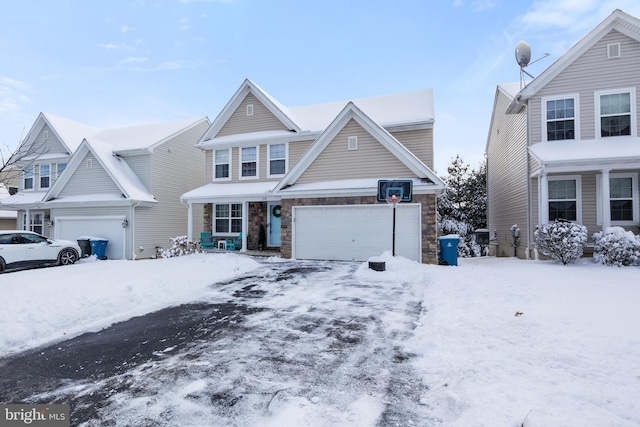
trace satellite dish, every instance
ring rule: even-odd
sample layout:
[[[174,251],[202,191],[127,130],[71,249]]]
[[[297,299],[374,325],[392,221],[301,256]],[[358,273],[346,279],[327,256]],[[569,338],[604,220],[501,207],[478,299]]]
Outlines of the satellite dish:
[[[516,46],[515,53],[516,60],[518,64],[521,68],[528,66],[531,58],[531,50],[529,44],[525,41],[519,41]]]

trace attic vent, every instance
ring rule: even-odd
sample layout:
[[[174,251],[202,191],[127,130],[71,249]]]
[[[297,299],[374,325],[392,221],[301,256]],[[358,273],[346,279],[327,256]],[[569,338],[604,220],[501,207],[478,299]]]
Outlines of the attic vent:
[[[44,140],[47,140],[49,135],[49,132],[48,131],[44,131]]]
[[[348,150],[357,150],[357,136],[349,136],[348,139]]]
[[[246,108],[246,115],[248,116],[252,116],[253,114],[254,109],[253,108],[253,104],[248,104]]]
[[[615,58],[620,58],[621,56],[621,52],[620,43],[612,43],[607,45],[607,57],[608,59]]]
[[[92,159],[90,158],[88,159],[86,159],[86,166],[85,164],[86,169],[92,169]]]

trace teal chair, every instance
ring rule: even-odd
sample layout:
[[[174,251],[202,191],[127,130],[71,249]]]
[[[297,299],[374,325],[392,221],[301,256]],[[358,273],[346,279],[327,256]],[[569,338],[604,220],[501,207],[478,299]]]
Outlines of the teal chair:
[[[227,238],[226,241],[226,249],[229,250],[238,250],[242,249],[242,233],[240,233],[237,237],[233,238]]]
[[[215,244],[215,240],[212,236],[210,232],[201,232],[200,239],[200,246],[204,248],[213,248]]]

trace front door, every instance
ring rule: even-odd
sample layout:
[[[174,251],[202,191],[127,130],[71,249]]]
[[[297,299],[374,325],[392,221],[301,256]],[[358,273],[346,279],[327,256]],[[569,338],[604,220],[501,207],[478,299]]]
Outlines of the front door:
[[[269,203],[268,206],[269,211],[268,234],[268,239],[267,246],[272,247],[281,247],[281,205],[278,203]]]

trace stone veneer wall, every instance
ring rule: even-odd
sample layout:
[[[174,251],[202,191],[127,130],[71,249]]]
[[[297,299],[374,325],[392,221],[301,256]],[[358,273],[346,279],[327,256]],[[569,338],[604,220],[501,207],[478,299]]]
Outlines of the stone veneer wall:
[[[284,199],[281,203],[282,208],[281,225],[281,253],[284,258],[291,258],[291,245],[292,239],[291,216],[293,206],[334,205],[375,204],[380,203],[375,196],[362,196],[358,197],[305,198],[299,199]],[[426,195],[413,195],[413,202],[422,204],[422,263],[437,264],[436,202],[436,197],[433,193]]]

